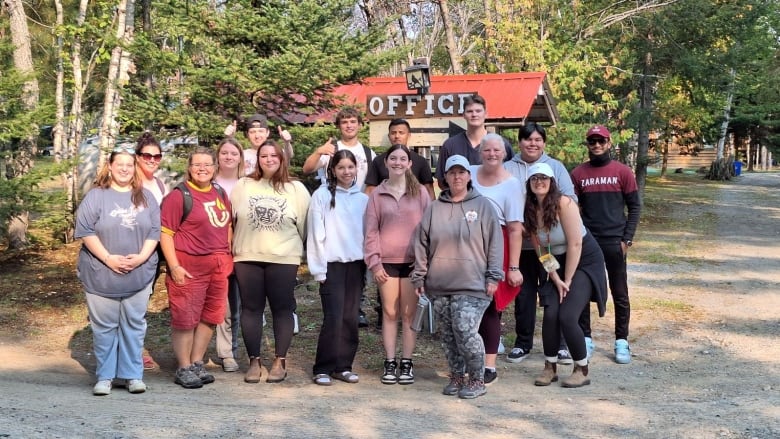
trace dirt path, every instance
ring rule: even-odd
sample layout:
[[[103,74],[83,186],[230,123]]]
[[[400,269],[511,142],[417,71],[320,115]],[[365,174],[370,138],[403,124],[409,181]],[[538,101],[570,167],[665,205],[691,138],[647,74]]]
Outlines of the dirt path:
[[[402,437],[441,438],[447,437],[704,438],[780,438],[780,342],[780,174],[746,174],[735,183],[723,184],[715,205],[692,206],[688,216],[717,218],[717,234],[710,236],[672,231],[639,234],[636,246],[657,246],[659,252],[680,252],[673,262],[631,263],[629,269],[633,310],[631,342],[634,353],[632,365],[617,365],[611,360],[612,315],[594,321],[594,338],[598,346],[591,367],[592,385],[579,389],[533,387],[533,376],[543,367],[539,339],[531,358],[515,366],[499,360],[500,378],[482,398],[468,402],[439,394],[445,382],[443,369],[417,368],[417,382],[411,386],[382,386],[374,371],[357,370],[363,381],[357,385],[338,383],[327,389],[309,383],[310,358],[294,359],[289,379],[280,385],[244,385],[241,374],[216,373],[218,382],[195,391],[185,391],[172,382],[172,365],[163,364],[163,371],[147,374],[148,393],[133,396],[117,388],[109,397],[91,397],[92,378],[89,359],[67,349],[67,340],[61,348],[39,353],[21,341],[3,340],[0,347],[0,437],[190,438],[197,437],[344,437],[367,438]]]

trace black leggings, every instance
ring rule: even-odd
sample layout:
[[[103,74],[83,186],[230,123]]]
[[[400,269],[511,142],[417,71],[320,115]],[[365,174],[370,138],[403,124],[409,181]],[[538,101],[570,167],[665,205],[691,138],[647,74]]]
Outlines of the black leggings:
[[[544,307],[542,334],[544,353],[545,357],[557,357],[560,344],[560,338],[562,333],[574,361],[586,359],[586,350],[583,331],[578,322],[583,310],[588,307],[593,289],[591,280],[585,272],[578,270],[573,277],[570,289],[563,303],[559,303],[557,296]]]
[[[294,290],[296,283],[298,265],[258,262],[236,262],[234,268],[236,277],[238,281],[241,300],[241,329],[248,356],[252,358],[260,358],[263,333],[262,321],[267,299],[271,310],[274,336],[275,340],[275,355],[279,357],[285,357],[292,341],[294,324],[293,317],[295,306]]]

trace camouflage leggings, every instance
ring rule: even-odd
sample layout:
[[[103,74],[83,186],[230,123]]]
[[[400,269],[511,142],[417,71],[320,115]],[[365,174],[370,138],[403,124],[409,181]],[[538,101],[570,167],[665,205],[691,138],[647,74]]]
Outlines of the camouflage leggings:
[[[462,375],[467,372],[472,379],[484,380],[484,359],[485,349],[482,337],[477,333],[483,315],[486,309],[490,304],[490,300],[464,295],[448,295],[434,297],[434,310],[443,346],[451,374]]]

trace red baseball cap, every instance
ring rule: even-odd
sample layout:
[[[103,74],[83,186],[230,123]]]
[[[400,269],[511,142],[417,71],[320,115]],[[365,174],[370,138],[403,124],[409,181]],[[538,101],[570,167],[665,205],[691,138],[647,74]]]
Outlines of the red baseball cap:
[[[611,134],[607,128],[601,125],[596,125],[588,130],[586,134],[586,138],[589,138],[593,136],[599,136],[605,138],[611,138]]]

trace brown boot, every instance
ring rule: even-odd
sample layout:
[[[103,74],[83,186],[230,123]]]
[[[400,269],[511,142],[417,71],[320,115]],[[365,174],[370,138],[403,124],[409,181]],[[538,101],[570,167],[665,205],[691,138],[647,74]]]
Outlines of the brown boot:
[[[250,363],[249,368],[245,375],[244,381],[248,383],[257,383],[260,381],[262,372],[261,369],[260,358],[250,358]]]
[[[276,357],[271,368],[267,377],[266,382],[271,383],[277,383],[282,381],[287,377],[286,368],[286,359],[282,357]]]
[[[583,366],[575,365],[571,376],[563,379],[561,383],[562,387],[573,388],[581,387],[590,384],[590,380],[588,377],[588,365]]]
[[[545,361],[545,366],[543,371],[540,375],[535,378],[534,384],[537,386],[547,386],[554,382],[558,381],[557,370],[557,363],[552,363],[548,361]]]

